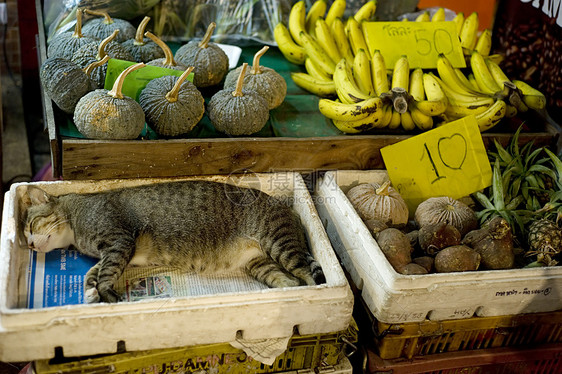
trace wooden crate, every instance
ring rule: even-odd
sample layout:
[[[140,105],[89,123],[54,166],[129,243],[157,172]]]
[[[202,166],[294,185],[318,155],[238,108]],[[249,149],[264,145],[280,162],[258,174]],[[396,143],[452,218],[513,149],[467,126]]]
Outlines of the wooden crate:
[[[276,48],[271,48],[261,61],[266,66],[271,65],[284,76],[288,86],[288,94],[283,106],[277,109],[279,129],[267,135],[240,137],[216,137],[155,140],[102,141],[66,136],[61,131],[61,126],[65,126],[68,119],[43,93],[44,118],[48,128],[54,177],[66,179],[102,179],[148,177],[169,177],[191,175],[228,174],[250,169],[255,172],[266,172],[296,170],[312,171],[342,169],[383,169],[384,165],[380,152],[381,148],[408,138],[412,135],[397,131],[380,131],[365,135],[347,135],[340,132],[317,109],[318,98],[297,87],[290,78],[290,71],[300,71],[301,67],[287,62]],[[533,140],[537,146],[556,146],[559,130],[556,125],[535,120],[520,137],[521,144]],[[505,124],[501,132],[483,133],[484,143],[487,147],[496,139],[506,146],[517,126]],[[46,59],[46,47],[41,8],[41,1],[37,0],[37,10],[39,26],[39,61]],[[252,54],[245,53],[246,59]]]

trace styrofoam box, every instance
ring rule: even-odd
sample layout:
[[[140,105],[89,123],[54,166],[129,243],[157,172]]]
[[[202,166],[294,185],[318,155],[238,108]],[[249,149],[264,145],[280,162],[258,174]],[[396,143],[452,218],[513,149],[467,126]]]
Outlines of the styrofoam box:
[[[116,352],[118,343],[130,351],[229,342],[241,334],[243,339],[259,339],[289,337],[297,327],[300,334],[328,333],[345,330],[351,320],[353,296],[343,271],[331,246],[302,177],[297,173],[275,173],[267,174],[194,177],[181,179],[204,179],[257,188],[267,193],[294,200],[293,206],[303,222],[312,252],[324,270],[327,282],[321,285],[216,294],[193,297],[180,297],[132,302],[88,304],[32,309],[25,308],[28,250],[23,241],[19,209],[26,184],[14,184],[5,197],[1,237],[0,259],[0,361],[21,361],[53,358],[55,347],[61,347],[66,357]],[[125,180],[39,182],[34,184],[55,195],[73,192],[91,192],[127,186],[166,181],[171,179],[130,179]]]
[[[499,270],[486,270],[452,273],[435,273],[423,275],[402,275],[395,271],[345,195],[350,188],[361,183],[375,182],[380,183],[389,178],[385,170],[358,171],[344,171],[327,172],[315,187],[315,198],[317,209],[335,250],[353,282],[361,290],[362,296],[375,318],[384,323],[400,323],[467,318],[474,316],[495,316],[554,311],[562,308],[562,267],[534,268]]]

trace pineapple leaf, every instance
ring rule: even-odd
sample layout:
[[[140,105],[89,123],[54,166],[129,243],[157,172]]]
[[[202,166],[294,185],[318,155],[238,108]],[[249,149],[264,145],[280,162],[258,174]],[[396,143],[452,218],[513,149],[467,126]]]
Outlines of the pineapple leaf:
[[[516,178],[511,182],[510,187],[511,192],[511,196],[518,196],[520,191],[521,184],[521,180],[520,178]]]
[[[473,194],[474,196],[481,205],[486,209],[495,210],[495,208],[491,201],[489,200],[487,196],[482,193],[477,191]]]
[[[549,149],[545,148],[545,152],[547,153],[555,167],[558,177],[553,179],[557,180],[557,184],[561,189],[562,187],[562,160],[561,160],[552,152]]]
[[[501,176],[500,171],[499,160],[496,160],[493,170],[492,189],[492,195],[493,203],[497,210],[503,210],[505,207],[504,194]]]
[[[518,142],[519,135],[522,129],[521,125],[514,134],[512,138],[510,143],[509,148],[511,155],[512,155],[516,157],[520,155],[519,147]]]
[[[512,162],[513,158],[509,152],[494,138],[494,143],[497,150],[497,154],[503,162],[507,163]]]
[[[519,195],[512,199],[506,206],[506,210],[515,210],[524,200],[523,196]]]

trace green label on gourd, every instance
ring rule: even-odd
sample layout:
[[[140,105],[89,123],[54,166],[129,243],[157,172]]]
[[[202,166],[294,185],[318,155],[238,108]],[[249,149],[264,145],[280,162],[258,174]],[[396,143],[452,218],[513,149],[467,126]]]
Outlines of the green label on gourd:
[[[159,77],[172,75],[173,76],[181,76],[184,71],[171,69],[155,66],[146,65],[142,68],[130,72],[125,78],[122,88],[123,95],[133,98],[137,101],[141,92],[151,80]],[[108,64],[104,88],[108,90],[111,90],[116,79],[126,68],[137,63],[135,62],[127,61],[116,59],[109,59]],[[193,80],[193,73],[190,73],[186,79],[192,82]]]

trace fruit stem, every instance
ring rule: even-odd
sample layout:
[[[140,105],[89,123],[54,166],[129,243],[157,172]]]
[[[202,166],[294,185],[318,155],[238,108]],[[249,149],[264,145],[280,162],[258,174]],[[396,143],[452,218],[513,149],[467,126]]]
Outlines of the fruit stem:
[[[386,180],[381,186],[375,190],[375,193],[378,195],[388,196],[389,194],[390,182],[391,184],[390,180]]]
[[[105,48],[110,42],[114,40],[119,32],[118,28],[117,30],[116,28],[111,35],[104,39],[102,41],[99,45],[98,49],[98,53],[96,57],[97,61],[103,59],[106,55]]]
[[[144,35],[146,36],[156,43],[164,52],[165,56],[165,60],[163,64],[165,66],[176,66],[177,64],[173,57],[173,54],[171,50],[167,45],[166,43],[156,36],[149,31],[147,31]]]
[[[265,46],[257,52],[254,56],[253,61],[253,65],[251,70],[251,74],[259,74],[263,71],[262,70],[259,64],[260,58],[266,53],[269,48],[269,46]]]
[[[134,45],[145,45],[144,39],[144,35],[145,31],[147,25],[150,20],[150,17],[146,16],[145,16],[139,25],[136,31]]]
[[[86,8],[85,13],[96,16],[102,16],[104,17],[104,21],[102,21],[106,24],[112,24],[113,22],[112,18],[111,18],[107,12],[97,11],[87,9]]]
[[[137,64],[130,66],[123,71],[117,78],[112,88],[107,94],[117,99],[123,99],[122,88],[125,78],[129,73],[140,68],[144,67],[146,65],[143,63],[137,63]]]
[[[211,22],[208,27],[206,32],[202,40],[200,41],[199,46],[201,48],[207,48],[210,41],[212,35],[216,27],[216,23],[215,22]]]
[[[170,103],[175,102],[177,101],[179,93],[180,88],[183,83],[192,71],[194,68],[193,66],[189,66],[182,74],[177,80],[172,89],[165,96],[165,97]]]
[[[81,38],[83,37],[82,30],[82,24],[83,10],[81,9],[77,9],[76,14],[76,23],[74,31],[72,36],[76,38]]]
[[[243,63],[242,68],[238,77],[235,90],[231,94],[236,97],[240,97],[244,96],[242,92],[242,89],[244,80],[245,72],[247,68],[248,63]]]
[[[105,55],[102,59],[94,62],[90,64],[82,70],[86,73],[85,74],[89,76],[94,69],[100,66],[101,66],[109,61],[110,57],[109,55]]]

